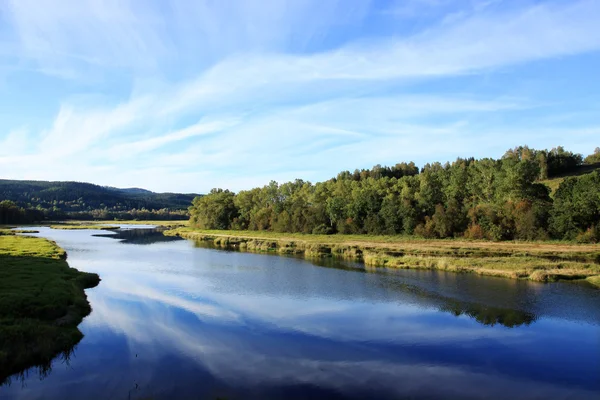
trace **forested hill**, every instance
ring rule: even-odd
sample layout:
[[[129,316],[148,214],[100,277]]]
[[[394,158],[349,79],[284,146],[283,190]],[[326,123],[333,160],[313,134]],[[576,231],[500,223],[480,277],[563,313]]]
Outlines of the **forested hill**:
[[[525,146],[511,149],[498,159],[460,158],[451,163],[434,162],[419,169],[414,163],[400,163],[390,167],[376,166],[369,170],[344,171],[335,178],[314,184],[300,180],[281,184],[273,182],[266,186],[236,193],[221,189],[214,189],[207,195],[195,199],[190,210],[191,224],[204,229],[264,230],[280,232],[414,235],[430,238],[463,237],[473,239],[510,240],[564,239],[585,242],[600,242],[600,148],[587,157],[558,147],[551,150],[535,150]]]
[[[14,202],[19,208],[40,210],[48,216],[57,217],[67,216],[85,219],[92,218],[122,218],[127,219],[144,216],[136,214],[153,212],[157,214],[159,210],[164,217],[171,215],[185,218],[188,207],[197,194],[164,193],[156,193],[143,189],[135,188],[121,189],[96,185],[88,183],[74,182],[25,181],[0,179],[0,201],[6,200]]]

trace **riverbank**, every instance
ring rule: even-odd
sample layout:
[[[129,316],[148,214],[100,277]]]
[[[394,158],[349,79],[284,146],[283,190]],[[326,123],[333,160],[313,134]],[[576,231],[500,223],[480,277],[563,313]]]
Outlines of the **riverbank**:
[[[188,222],[187,220],[163,220],[159,221],[147,220],[102,220],[94,221],[72,220],[64,220],[62,221],[47,221],[30,224],[19,224],[19,227],[24,228],[30,226],[34,227],[47,226],[53,229],[74,230],[96,229],[103,230],[112,230],[119,229],[120,224],[127,225],[151,225],[170,228],[175,228],[187,226]],[[17,227],[14,225],[0,225],[0,234],[3,232],[10,232],[10,229]]]
[[[273,252],[281,254],[298,254],[307,257],[323,257],[334,256],[362,262],[367,266],[375,267],[437,269],[446,271],[474,273],[484,275],[546,282],[562,280],[585,280],[589,284],[600,288],[600,245],[585,245],[560,242],[504,242],[472,241],[455,239],[447,240],[423,239],[412,237],[392,236],[344,235],[310,235],[247,231],[213,231],[181,227],[165,231],[165,235],[178,236],[194,240],[209,241],[217,246],[257,252]]]
[[[122,220],[117,220],[95,221],[83,221],[69,220],[63,222],[69,225],[86,224],[92,226],[106,224],[143,225],[151,225],[163,227],[169,227],[174,228],[188,226],[188,220]]]
[[[52,229],[69,230],[118,230],[120,226],[112,225],[88,224],[70,224],[64,223],[66,224],[55,224],[48,226]]]
[[[11,375],[37,365],[41,373],[48,370],[52,359],[61,354],[67,356],[84,335],[76,327],[91,311],[84,289],[95,287],[100,280],[97,274],[81,272],[67,265],[65,251],[54,242],[41,238],[6,234],[0,236],[0,316],[0,385],[3,385]]]

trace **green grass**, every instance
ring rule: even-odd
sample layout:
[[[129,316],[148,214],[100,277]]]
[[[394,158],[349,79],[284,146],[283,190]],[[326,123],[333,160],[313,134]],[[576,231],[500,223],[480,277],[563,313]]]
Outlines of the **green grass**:
[[[551,197],[553,197],[560,185],[565,179],[567,177],[577,177],[591,173],[596,170],[600,169],[600,163],[588,165],[586,164],[580,166],[574,170],[564,174],[545,180],[539,182],[544,184],[550,189]]]
[[[539,182],[547,186],[550,190],[551,197],[554,197],[554,195],[562,182],[563,182],[565,178],[563,177],[559,177],[557,178],[549,179],[541,181]]]
[[[151,225],[172,228],[177,228],[187,226],[188,222],[187,220],[161,221],[144,220],[102,221],[84,221],[71,220],[51,225],[49,226],[54,229],[93,229],[112,230],[119,229],[119,225],[109,225],[109,222],[127,225]]]
[[[13,231],[16,235],[16,233],[22,234],[26,234],[39,233],[39,231],[38,230],[26,229],[17,229]]]
[[[119,229],[119,226],[104,225],[96,224],[90,224],[67,223],[61,224],[50,225],[50,228],[54,229],[67,230],[115,230]]]
[[[184,227],[166,231],[165,235],[176,235],[195,240],[209,241],[220,247],[235,248],[248,251],[271,252],[282,254],[302,254],[308,257],[336,256],[364,262],[366,266],[373,267],[438,269],[447,271],[472,273],[511,278],[521,278],[539,281],[576,280],[600,275],[600,246],[551,241],[539,242],[505,242],[473,241],[461,239],[425,239],[407,236],[333,235],[310,235],[281,233],[258,231],[211,231]]]
[[[5,227],[7,228],[0,227],[0,236],[9,235],[15,235],[18,233],[22,234],[33,233],[38,233],[40,232],[36,230],[22,229],[13,229],[16,227]]]
[[[172,227],[179,227],[188,225],[188,220],[127,220],[120,220],[118,221],[116,220],[112,222],[117,222],[122,224],[133,225],[150,225]],[[110,221],[88,221],[88,223],[93,224],[105,224]]]
[[[96,286],[99,282],[99,277],[95,274],[81,272],[68,266],[65,252],[53,242],[42,238],[0,235],[0,385],[6,382],[10,375],[20,372],[29,367],[37,366],[41,370],[47,370],[52,359],[61,353],[68,354],[84,335],[76,328],[83,318],[92,312],[83,289]]]
[[[596,275],[598,276],[592,276],[587,278],[587,281],[591,284],[600,289],[600,275]]]
[[[167,220],[163,221],[147,220],[137,220],[135,221],[119,221],[124,224],[145,225],[170,226],[187,226],[188,224],[188,220]]]

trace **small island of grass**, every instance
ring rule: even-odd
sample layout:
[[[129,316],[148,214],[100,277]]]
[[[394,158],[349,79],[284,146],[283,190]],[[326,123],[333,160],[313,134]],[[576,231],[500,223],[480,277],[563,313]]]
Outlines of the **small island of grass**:
[[[53,242],[42,238],[12,235],[0,235],[0,242],[0,330],[0,385],[6,382],[10,376],[31,367],[37,366],[46,370],[54,357],[62,353],[69,353],[72,349],[84,336],[76,327],[91,311],[84,289],[96,286],[100,280],[97,274],[81,272],[68,266],[65,252]]]
[[[109,225],[91,224],[67,223],[63,223],[65,224],[60,224],[50,225],[50,229],[71,230],[117,230],[121,228],[118,226]]]

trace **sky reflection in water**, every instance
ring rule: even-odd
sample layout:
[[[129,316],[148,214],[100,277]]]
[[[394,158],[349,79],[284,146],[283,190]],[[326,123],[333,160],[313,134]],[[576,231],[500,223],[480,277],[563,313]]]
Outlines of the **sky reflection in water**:
[[[58,231],[41,228],[40,235],[54,239],[67,250],[71,267],[100,273],[102,284],[87,292],[94,311],[79,327],[85,335],[68,364],[57,360],[50,375],[40,381],[35,373],[0,389],[0,398],[216,398],[475,398],[596,398],[600,393],[600,292],[573,284],[541,284],[430,271],[367,271],[355,264],[323,260],[322,267],[298,258],[234,252],[199,247],[188,241],[167,241],[151,233],[130,232],[111,237],[91,236],[108,233],[96,231]]]

